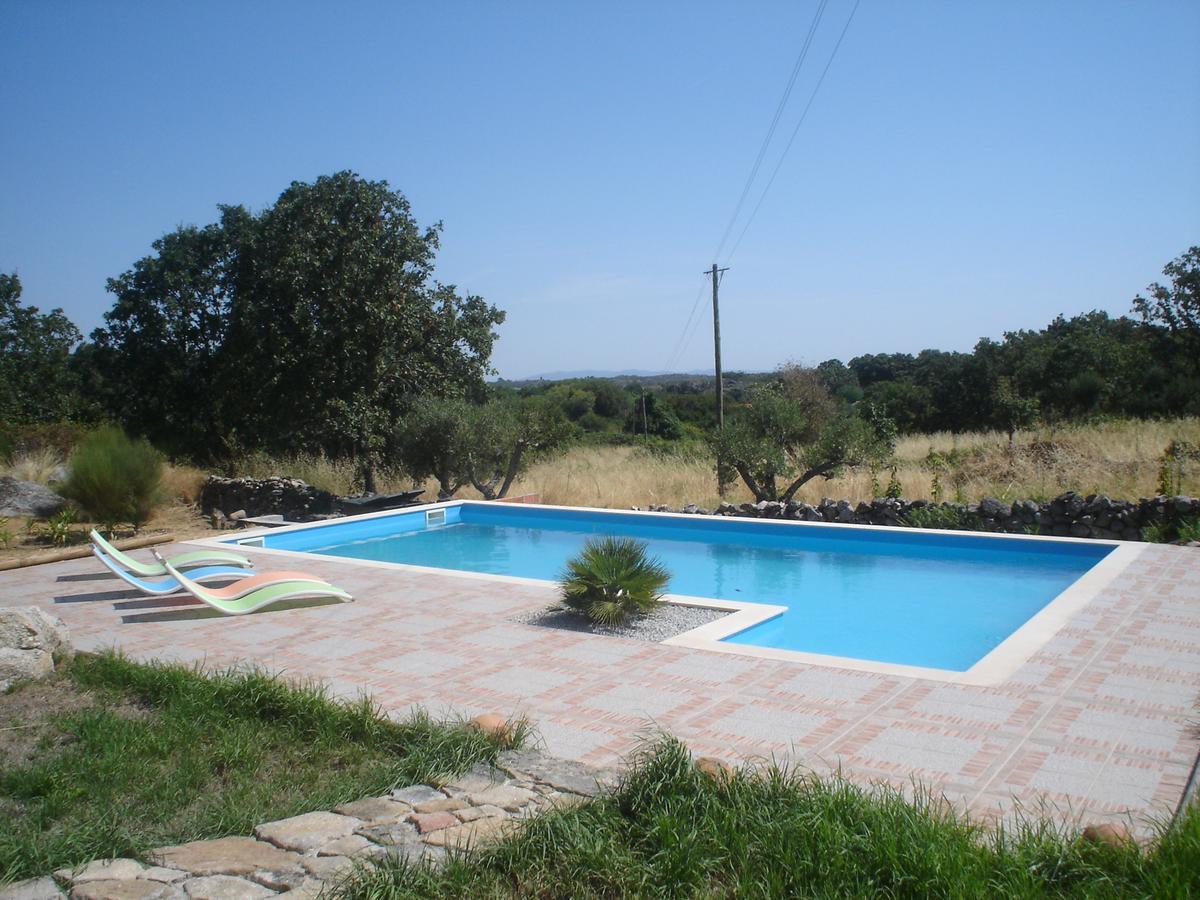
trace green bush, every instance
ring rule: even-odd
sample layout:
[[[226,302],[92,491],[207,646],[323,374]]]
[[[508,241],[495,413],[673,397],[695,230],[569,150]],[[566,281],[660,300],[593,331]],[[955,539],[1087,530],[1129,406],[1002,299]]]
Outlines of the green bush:
[[[977,514],[963,508],[952,506],[928,506],[923,508],[912,508],[903,517],[903,523],[911,527],[952,530],[973,531],[984,531],[984,522]]]
[[[568,562],[560,580],[563,601],[567,607],[587,616],[591,621],[606,625],[619,625],[632,616],[646,614],[655,609],[670,578],[670,574],[658,560],[648,556],[645,543],[631,539],[606,536],[589,540],[579,555]]]
[[[145,439],[131,439],[118,428],[109,426],[99,429],[82,440],[70,458],[69,475],[60,490],[63,495],[75,501],[97,521],[104,524],[111,531],[117,523],[130,523],[136,531],[146,522],[161,499],[163,464],[160,454]]]

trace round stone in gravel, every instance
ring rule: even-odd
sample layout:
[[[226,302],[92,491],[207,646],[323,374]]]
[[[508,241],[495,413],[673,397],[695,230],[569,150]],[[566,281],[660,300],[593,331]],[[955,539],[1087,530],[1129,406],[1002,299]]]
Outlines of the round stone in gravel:
[[[625,624],[618,626],[599,625],[574,612],[559,608],[529,611],[515,616],[509,620],[523,624],[605,636],[613,636],[653,642],[660,642],[729,615],[729,611],[685,606],[673,603],[663,603],[653,613],[628,620]]]

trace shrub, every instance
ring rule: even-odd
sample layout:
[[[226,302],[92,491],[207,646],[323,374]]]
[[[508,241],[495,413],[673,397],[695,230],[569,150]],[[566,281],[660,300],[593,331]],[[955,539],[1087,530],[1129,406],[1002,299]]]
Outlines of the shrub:
[[[984,523],[978,515],[964,508],[953,506],[927,506],[922,508],[911,508],[903,515],[903,522],[910,527],[970,531],[984,531]]]
[[[619,625],[631,616],[647,614],[655,609],[670,579],[670,574],[658,560],[648,556],[645,543],[628,538],[604,537],[589,540],[579,555],[568,562],[560,580],[563,600],[567,607],[587,616],[591,621],[606,625]]]
[[[161,497],[163,462],[159,453],[144,439],[131,439],[118,428],[109,426],[99,429],[81,441],[70,459],[70,474],[60,490],[64,495],[80,504],[95,520],[104,524],[110,532],[117,523],[130,523],[136,531],[147,521]]]

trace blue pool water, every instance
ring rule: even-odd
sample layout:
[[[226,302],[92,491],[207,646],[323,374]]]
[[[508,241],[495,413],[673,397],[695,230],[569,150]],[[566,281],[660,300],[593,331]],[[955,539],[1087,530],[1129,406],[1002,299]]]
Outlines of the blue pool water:
[[[351,558],[552,580],[589,537],[603,533],[643,539],[672,573],[669,593],[786,606],[787,612],[725,639],[729,642],[960,671],[967,670],[1112,550],[1111,545],[934,534],[918,531],[865,530],[702,517],[680,518],[499,504],[469,503],[445,508],[446,524],[427,528],[424,512],[403,512],[373,519],[267,534],[264,546]]]

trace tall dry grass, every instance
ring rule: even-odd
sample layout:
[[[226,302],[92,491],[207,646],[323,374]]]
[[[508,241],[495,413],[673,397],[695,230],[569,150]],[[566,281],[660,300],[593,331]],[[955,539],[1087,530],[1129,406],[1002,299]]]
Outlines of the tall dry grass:
[[[362,490],[359,467],[355,461],[347,458],[333,458],[320,454],[298,454],[277,458],[263,453],[252,453],[238,459],[229,467],[237,476],[261,478],[282,476],[298,478],[313,486],[342,496],[351,495]],[[378,490],[382,493],[403,491],[412,487],[412,480],[399,470],[383,467],[376,472]]]
[[[0,468],[0,474],[21,481],[36,482],[40,484],[49,485],[59,473],[60,468],[64,463],[63,457],[53,448],[41,448],[15,455],[8,464]]]
[[[940,474],[943,500],[976,501],[988,495],[1005,500],[1050,498],[1068,489],[1130,499],[1156,494],[1160,456],[1172,439],[1200,444],[1200,419],[1191,418],[1159,422],[1128,421],[1044,428],[1018,434],[1013,451],[1009,452],[1007,435],[999,432],[907,436],[897,443],[895,475],[905,499],[932,499],[932,473],[923,463],[931,449],[956,461]],[[534,466],[513,488],[512,494],[537,493],[545,503],[619,508],[655,504],[679,506],[692,502],[709,508],[720,502],[710,461],[653,455],[634,447],[576,448],[561,457]],[[830,481],[819,479],[808,483],[796,494],[799,501],[814,503],[825,497],[855,501],[873,498],[871,472],[858,468]],[[1200,467],[1194,464],[1184,471],[1182,494],[1200,495]],[[740,483],[729,490],[724,499],[735,504],[754,499]],[[880,487],[885,487],[892,474],[887,469],[876,474]]]

